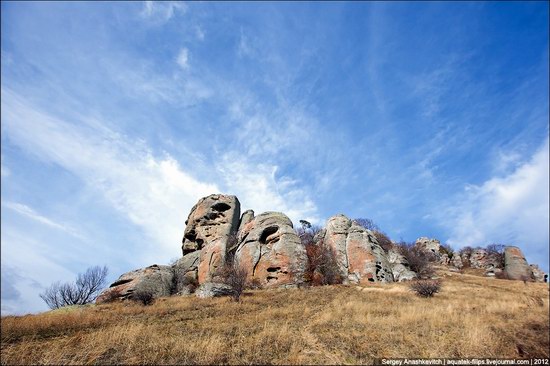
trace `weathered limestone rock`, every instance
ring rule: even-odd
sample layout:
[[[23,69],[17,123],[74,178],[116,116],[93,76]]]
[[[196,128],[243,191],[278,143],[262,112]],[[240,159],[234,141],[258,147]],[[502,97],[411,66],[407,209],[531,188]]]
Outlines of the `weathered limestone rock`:
[[[198,268],[200,257],[200,251],[194,251],[179,259],[172,267],[174,273],[175,291],[177,295],[187,295],[193,292],[198,284]]]
[[[416,240],[415,245],[416,245],[422,248],[427,251],[431,251],[431,252],[439,257],[440,249],[440,241],[436,239],[432,239],[425,237],[421,237]]]
[[[371,231],[353,223],[349,229],[346,241],[346,250],[348,261],[348,279],[354,283],[375,282],[393,282],[394,279],[390,264],[383,249],[379,246],[376,238]]]
[[[532,264],[530,265],[533,278],[534,278],[536,282],[547,282],[548,280],[548,274],[545,273],[538,265]]]
[[[214,194],[200,199],[192,209],[186,222],[186,227],[182,244],[182,250],[184,255],[194,251],[201,250],[198,269],[198,279],[199,283],[210,281],[217,275],[220,269],[224,266],[228,248],[227,243],[230,235],[236,234],[239,226],[240,210],[240,203],[235,196],[218,194]]]
[[[450,261],[448,254],[445,253],[441,254],[439,261],[441,265],[447,265],[451,262]]]
[[[394,280],[399,282],[411,280],[416,278],[416,273],[410,270],[409,265],[405,257],[393,250],[389,250],[387,254],[388,261],[391,267],[392,272]]]
[[[232,294],[233,290],[229,285],[221,283],[209,282],[201,284],[195,293],[196,296],[200,298],[208,298],[215,297],[228,296]]]
[[[369,230],[353,222],[344,215],[340,214],[330,218],[327,222],[325,231],[324,242],[331,250],[334,256],[338,271],[345,284],[349,281],[354,283],[377,282],[392,282],[394,278],[391,265],[384,250],[380,247],[374,234]]]
[[[141,291],[151,292],[154,297],[170,296],[171,292],[173,280],[173,272],[171,266],[159,265],[155,265],[125,273],[118,278],[118,280],[111,284],[109,288],[103,291],[96,300],[97,304],[112,301],[118,299],[122,300],[127,299],[132,299],[134,294]]]
[[[463,266],[463,261],[461,257],[459,252],[455,251],[453,254],[451,261],[451,265],[458,269],[461,269]]]
[[[488,254],[486,250],[478,248],[479,249],[474,249],[471,254],[469,259],[470,261],[470,266],[473,268],[481,269],[485,269],[489,263],[488,262]]]
[[[324,242],[332,251],[334,253],[339,274],[343,279],[347,279],[348,275],[348,259],[346,243],[349,228],[351,227],[351,220],[342,214],[339,214],[328,219],[326,226],[326,230]]]
[[[532,271],[527,262],[523,254],[519,248],[514,246],[508,246],[504,248],[505,264],[505,271],[509,279],[516,280],[532,280]]]
[[[257,216],[251,221],[243,225],[238,235],[239,239],[239,245],[235,254],[235,259],[239,265],[247,269],[247,281],[265,287],[290,287],[302,284],[307,266],[307,257],[305,249],[293,228],[292,222],[286,215],[276,212],[266,212]]]

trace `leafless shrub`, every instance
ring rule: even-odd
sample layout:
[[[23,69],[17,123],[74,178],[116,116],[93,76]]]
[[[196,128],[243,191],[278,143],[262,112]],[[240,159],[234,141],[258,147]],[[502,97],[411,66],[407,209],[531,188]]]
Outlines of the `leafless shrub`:
[[[441,282],[437,280],[416,280],[411,282],[409,288],[413,291],[419,296],[424,297],[433,297],[434,294],[440,292],[441,286]]]
[[[451,246],[448,244],[443,243],[443,244],[440,245],[440,249],[439,250],[441,254],[447,254],[449,258],[452,258],[454,252]]]
[[[108,270],[106,266],[95,266],[87,269],[86,272],[78,274],[77,279],[75,283],[66,283],[56,282],[39,295],[51,309],[56,309],[64,306],[73,305],[82,305],[93,302],[105,285]]]
[[[394,245],[390,238],[383,232],[381,231],[375,231],[377,230],[373,231],[373,232],[377,240],[379,245],[387,252],[392,249],[393,249]]]
[[[314,286],[342,283],[342,279],[339,273],[335,257],[330,248],[325,244],[323,240],[319,240],[317,243],[309,242],[305,244],[306,254],[308,258],[308,266],[306,272],[306,277],[310,282]]]
[[[146,288],[141,288],[132,294],[132,298],[133,300],[141,303],[142,305],[146,306],[151,305],[154,301],[154,293],[152,289]]]
[[[497,268],[504,268],[505,263],[504,258],[504,250],[505,246],[506,245],[493,243],[494,244],[487,245],[486,250],[489,256],[494,259]]]
[[[377,232],[381,232],[380,228],[378,226],[373,220],[366,218],[357,218],[353,220],[353,222],[360,226],[364,227],[364,228],[374,232],[377,231]]]
[[[235,261],[231,263],[227,263],[223,268],[220,275],[223,283],[231,287],[231,296],[234,301],[238,302],[242,294],[246,287],[247,275],[247,271],[244,267],[240,266],[238,262]]]
[[[437,259],[433,253],[425,251],[421,248],[413,243],[408,243],[402,242],[396,245],[396,247],[398,252],[405,257],[409,264],[410,269],[415,272],[420,279],[429,278],[434,275],[433,261],[434,263]]]

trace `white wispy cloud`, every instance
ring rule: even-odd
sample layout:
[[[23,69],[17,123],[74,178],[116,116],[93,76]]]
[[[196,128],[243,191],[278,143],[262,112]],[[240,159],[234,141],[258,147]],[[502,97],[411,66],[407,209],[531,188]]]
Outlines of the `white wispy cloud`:
[[[2,89],[2,116],[3,126],[9,139],[40,159],[53,162],[72,172],[132,222],[142,228],[150,239],[143,253],[137,255],[145,259],[162,261],[172,257],[177,253],[187,213],[200,197],[219,191],[216,185],[199,181],[183,170],[175,159],[167,154],[162,157],[155,157],[143,142],[130,140],[126,137],[110,130],[98,121],[81,120],[70,123],[38,110],[13,91]],[[32,215],[28,210],[18,207],[21,212]]]
[[[547,137],[545,142],[527,162],[521,165],[511,173],[502,177],[494,177],[479,185],[470,185],[465,187],[465,193],[449,207],[441,212],[445,217],[443,221],[450,231],[448,242],[456,247],[481,245],[483,246],[493,242],[519,245],[525,252],[530,262],[540,263],[548,260],[549,226],[549,143]]]
[[[85,237],[74,228],[67,224],[58,222],[48,218],[36,212],[35,210],[28,206],[20,203],[14,202],[2,202],[2,205],[24,216],[53,228],[63,231],[75,237],[81,239]]]
[[[183,48],[179,51],[176,62],[182,69],[187,70],[189,67],[188,59],[189,57],[189,53],[187,48]]]
[[[221,172],[229,191],[233,192],[240,199],[243,209],[253,209],[257,214],[268,211],[277,211],[285,213],[296,224],[301,218],[317,224],[321,224],[315,203],[311,199],[308,192],[302,188],[296,180],[283,176],[277,177],[278,166],[260,163],[252,165],[248,163],[236,153],[229,153],[224,155],[218,166],[218,170]]]
[[[184,14],[187,10],[187,6],[185,3],[178,1],[145,1],[142,9],[140,13],[141,17],[145,19],[149,20],[157,24],[164,24],[177,14]]]

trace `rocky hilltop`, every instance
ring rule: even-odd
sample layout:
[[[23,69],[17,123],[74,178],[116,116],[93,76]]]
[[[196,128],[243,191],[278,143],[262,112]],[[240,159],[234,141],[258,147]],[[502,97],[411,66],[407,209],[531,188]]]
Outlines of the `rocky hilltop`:
[[[187,295],[194,293],[202,297],[224,295],[228,290],[222,279],[225,266],[229,263],[236,263],[246,271],[246,283],[261,288],[300,287],[312,280],[307,274],[310,260],[305,247],[292,222],[283,212],[265,212],[256,216],[251,209],[241,213],[240,203],[236,196],[214,194],[200,199],[192,209],[187,219],[182,242],[182,257],[171,265],[155,265],[125,273],[97,298],[97,303],[131,298],[140,291],[148,291],[155,297],[174,295]],[[407,281],[417,277],[404,256],[393,248],[382,248],[375,234],[342,214],[328,218],[325,228],[318,232],[312,240],[314,245],[327,247],[340,283],[357,283]],[[434,256],[439,264],[457,272],[465,266],[485,270],[486,276],[496,276],[503,272],[508,279],[546,282],[548,276],[537,266],[528,264],[519,248],[510,246],[504,248],[504,261],[483,249],[452,253],[446,252],[438,240],[421,236],[414,244],[428,255]]]

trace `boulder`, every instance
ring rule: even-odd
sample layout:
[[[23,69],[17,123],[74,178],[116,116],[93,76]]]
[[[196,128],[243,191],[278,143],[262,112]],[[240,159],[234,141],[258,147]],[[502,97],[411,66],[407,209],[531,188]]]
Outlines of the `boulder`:
[[[200,298],[206,298],[226,296],[230,296],[233,292],[232,288],[228,285],[223,283],[209,282],[201,284],[195,293],[196,296]]]
[[[440,247],[440,241],[436,239],[433,239],[425,237],[421,237],[416,240],[415,244],[426,251],[429,251],[436,255],[439,259]]]
[[[329,247],[335,256],[337,266],[339,275],[344,279],[347,279],[348,275],[348,259],[346,242],[349,228],[351,227],[351,220],[342,214],[339,214],[328,219],[325,231],[324,243]]]
[[[228,248],[227,245],[230,236],[235,235],[239,227],[240,211],[240,204],[237,197],[229,195],[214,194],[200,199],[192,209],[186,222],[186,226],[182,243],[182,250],[184,255],[196,251],[200,250],[200,256],[198,268],[198,279],[199,283],[207,282],[212,280],[224,266]]]
[[[485,269],[489,263],[488,260],[488,254],[486,250],[478,248],[479,249],[474,249],[471,254],[469,259],[470,261],[470,266],[473,268],[481,269]]]
[[[238,234],[239,244],[235,254],[235,261],[247,270],[247,283],[265,287],[291,287],[302,284],[307,266],[307,257],[305,249],[293,228],[292,222],[286,215],[276,212],[266,212],[257,216],[243,226]]]
[[[118,280],[111,284],[109,288],[103,291],[96,300],[97,304],[116,300],[133,299],[138,292],[151,292],[155,298],[158,297],[170,296],[172,290],[173,278],[173,272],[171,266],[159,265],[154,265],[125,273],[118,278]]]
[[[461,269],[463,266],[463,261],[461,257],[459,252],[455,251],[452,256],[450,264],[454,267],[458,269]]]
[[[400,282],[405,281],[411,280],[416,278],[416,273],[410,270],[409,265],[405,257],[394,250],[390,250],[387,254],[388,261],[390,265],[393,275],[394,281]]]
[[[530,266],[531,268],[532,276],[536,282],[547,282],[548,280],[548,274],[547,274],[537,265],[531,264]]]
[[[514,280],[532,280],[532,272],[531,268],[528,264],[523,254],[519,248],[514,246],[508,246],[504,248],[505,266],[505,272],[508,278]]]
[[[198,284],[198,268],[200,257],[200,251],[196,251],[189,253],[181,258],[172,265],[174,276],[174,290],[177,295],[187,295],[194,292]]]
[[[450,261],[449,257],[447,253],[444,253],[440,255],[440,259],[439,260],[440,264],[445,265],[449,265]]]
[[[334,256],[338,272],[343,279],[343,283],[351,282],[355,283],[376,282],[390,282],[394,280],[392,268],[389,262],[385,251],[380,247],[374,234],[369,230],[353,222],[344,215],[340,214],[332,217],[327,221],[324,242],[331,250]]]
[[[390,264],[384,251],[378,244],[377,239],[371,231],[357,224],[353,223],[349,228],[346,240],[346,250],[348,266],[348,279],[354,283],[377,282],[393,282],[394,279]]]

